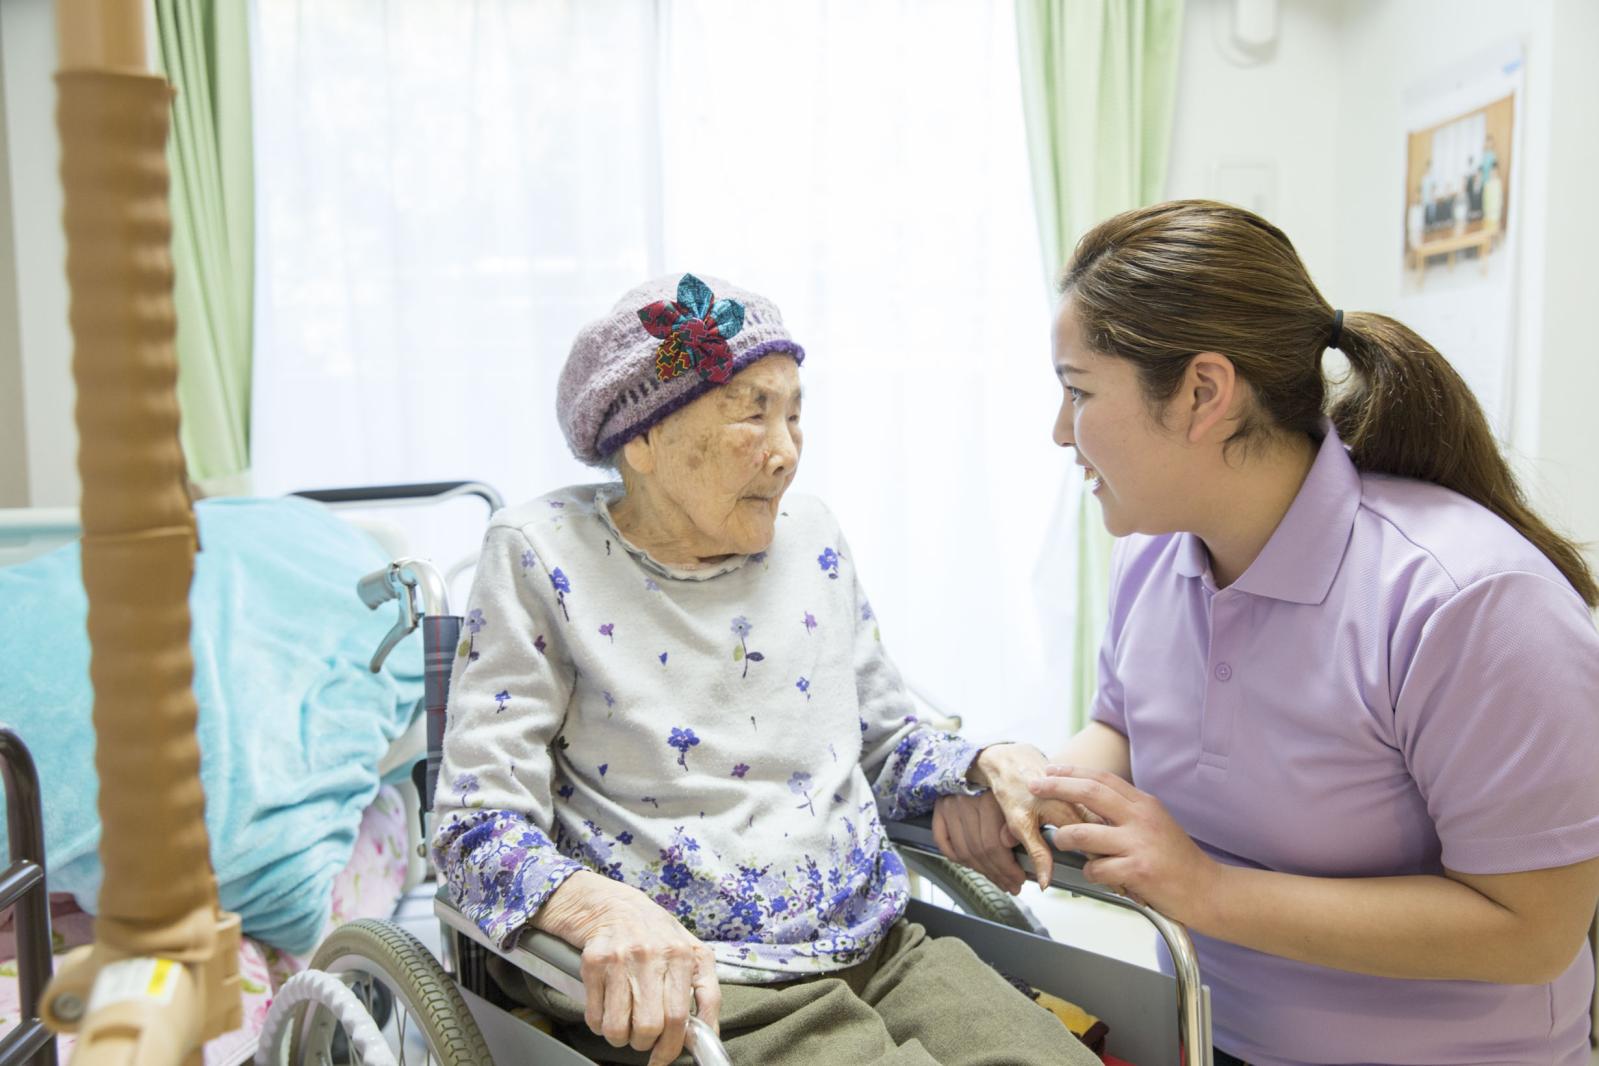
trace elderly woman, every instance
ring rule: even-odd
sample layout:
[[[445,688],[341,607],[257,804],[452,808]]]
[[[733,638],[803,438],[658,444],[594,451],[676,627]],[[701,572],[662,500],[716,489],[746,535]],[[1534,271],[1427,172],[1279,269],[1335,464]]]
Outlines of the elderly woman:
[[[640,285],[577,337],[560,382],[559,419],[579,459],[619,470],[622,482],[569,488],[498,514],[486,536],[452,685],[434,854],[457,902],[493,938],[507,944],[530,922],[582,950],[586,1006],[502,974],[509,991],[557,1019],[584,1053],[608,1062],[627,1044],[657,1065],[677,1060],[690,1007],[719,1027],[735,1063],[1046,1064],[1096,1061],[1056,1019],[1017,992],[959,941],[934,939],[903,919],[908,881],[879,820],[927,812],[939,797],[993,788],[1037,849],[1015,747],[975,748],[917,722],[835,520],[817,500],[787,496],[801,453],[799,367],[805,355],[767,299],[690,275]]]

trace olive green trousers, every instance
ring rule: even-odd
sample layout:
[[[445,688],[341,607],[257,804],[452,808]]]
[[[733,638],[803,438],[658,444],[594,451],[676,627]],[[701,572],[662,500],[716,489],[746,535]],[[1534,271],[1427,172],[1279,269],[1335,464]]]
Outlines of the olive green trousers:
[[[771,986],[722,984],[720,1035],[735,1066],[809,1066],[815,1064],[874,1066],[1098,1066],[1099,1060],[1053,1015],[1021,994],[957,938],[930,938],[922,927],[901,919],[867,961],[844,970]],[[603,1063],[644,1064],[648,1055],[614,1047],[587,1029],[579,1003],[515,972],[496,972],[508,993],[554,1020],[560,1033],[579,1053]],[[692,1061],[685,1053],[673,1066],[688,1066]]]

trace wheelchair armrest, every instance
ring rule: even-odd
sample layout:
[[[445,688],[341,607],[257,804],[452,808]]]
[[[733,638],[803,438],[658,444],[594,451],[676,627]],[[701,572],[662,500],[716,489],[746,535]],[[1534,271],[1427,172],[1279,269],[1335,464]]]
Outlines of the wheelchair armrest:
[[[887,823],[886,830],[889,838],[895,845],[933,854],[941,854],[935,841],[932,829],[932,816],[929,814]],[[1051,881],[1052,886],[1090,895],[1107,890],[1086,881],[1080,873],[1089,858],[1081,852],[1054,850],[1054,869]],[[1030,858],[1022,847],[1016,847],[1015,854],[1028,873],[1034,873]],[[1116,899],[1127,902],[1123,896]]]
[[[586,995],[581,976],[581,955],[576,949],[555,936],[529,927],[524,929],[509,949],[502,949],[448,899],[446,887],[441,886],[435,898],[435,913],[446,926],[508,961],[544,984],[580,1003],[586,1002]],[[691,1014],[688,1023],[687,1047],[698,1066],[731,1066],[731,1061],[721,1041],[709,1024]]]
[[[1080,852],[1054,849],[1051,886],[1096,899],[1139,913],[1154,926],[1163,939],[1171,956],[1179,992],[1182,1030],[1185,1035],[1185,1047],[1208,1049],[1208,1006],[1205,1001],[1195,949],[1185,927],[1150,907],[1130,899],[1105,886],[1087,881],[1081,870],[1089,858]],[[886,824],[889,840],[899,847],[936,855],[941,854],[933,837],[931,814]],[[1036,873],[1032,860],[1020,846],[1015,851],[1018,862],[1029,875]],[[1199,1066],[1209,1066],[1209,1050],[1202,1058],[1191,1059]]]

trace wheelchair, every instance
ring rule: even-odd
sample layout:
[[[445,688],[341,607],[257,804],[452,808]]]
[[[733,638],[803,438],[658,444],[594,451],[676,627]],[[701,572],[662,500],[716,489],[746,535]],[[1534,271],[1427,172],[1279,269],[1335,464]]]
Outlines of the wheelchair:
[[[433,1063],[445,1066],[588,1066],[593,1063],[556,1038],[549,1023],[505,997],[489,973],[489,959],[498,956],[537,980],[582,1002],[579,952],[551,935],[527,927],[508,950],[502,950],[453,904],[442,886],[432,900],[443,950],[436,955],[409,931],[392,922],[365,919],[337,928],[315,953],[310,969],[284,984],[266,1021],[256,1061],[260,1066]],[[980,875],[939,855],[927,816],[885,826],[911,874],[941,891],[958,910],[912,898],[905,916],[935,936],[957,936],[1005,975],[1089,1010],[1110,1027],[1105,1051],[1137,1066],[1211,1066],[1210,1007],[1191,940],[1181,924],[1082,877],[1083,855],[1073,852],[1056,853],[1052,886],[1136,912],[1152,925],[1170,953],[1172,973],[1160,972],[1054,940],[1024,908]],[[463,618],[450,612],[445,576],[427,560],[402,558],[360,580],[357,592],[370,609],[397,601],[399,618],[373,658],[373,670],[398,643],[420,628],[424,645],[427,754],[412,770],[420,801],[418,849],[426,849],[428,815],[441,761],[448,685]],[[691,1015],[686,1050],[698,1066],[730,1066],[728,1053],[710,1026]],[[476,493],[495,509],[499,496],[471,482],[415,487],[429,492]],[[1019,848],[1018,859],[1031,874],[1031,863]]]

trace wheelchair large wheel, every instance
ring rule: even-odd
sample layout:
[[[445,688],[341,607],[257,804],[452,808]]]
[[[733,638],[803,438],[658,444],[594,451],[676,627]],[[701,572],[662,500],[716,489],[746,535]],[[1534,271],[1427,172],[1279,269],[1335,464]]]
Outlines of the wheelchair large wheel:
[[[978,872],[942,856],[906,849],[900,852],[908,868],[926,879],[947,895],[966,913],[1016,929],[1048,937],[1048,930],[1014,898]]]
[[[428,949],[407,931],[387,922],[365,919],[345,924],[334,931],[316,952],[311,967],[337,977],[370,1012],[381,1014],[384,1001],[390,1006],[380,1030],[395,1062],[401,1066],[491,1066],[491,1054],[456,985]],[[344,1026],[333,1006],[312,1002],[299,1032],[291,1061],[301,1066],[362,1066],[361,1056],[345,1038]]]

